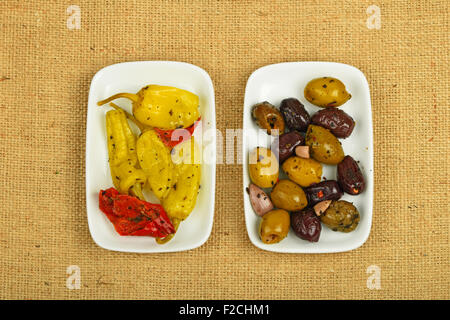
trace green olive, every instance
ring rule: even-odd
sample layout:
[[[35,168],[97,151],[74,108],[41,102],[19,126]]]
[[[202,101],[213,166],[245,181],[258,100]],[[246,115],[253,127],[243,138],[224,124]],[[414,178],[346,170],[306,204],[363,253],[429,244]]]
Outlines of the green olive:
[[[269,212],[264,215],[260,224],[259,231],[260,236],[262,241],[267,244],[272,244],[277,243],[284,239],[287,235],[289,231],[290,225],[290,216],[288,212],[284,210],[280,209],[276,209]]]
[[[329,130],[317,125],[310,125],[308,128],[305,141],[306,145],[310,146],[310,151],[312,158],[320,162],[327,164],[339,164],[344,158],[344,152],[341,144],[339,141]]]
[[[347,92],[344,84],[339,80],[335,78],[329,77],[322,77],[310,81],[307,85],[304,90],[304,95],[307,100],[311,103],[320,107],[337,107],[343,104],[351,98],[351,94]]]
[[[280,180],[275,186],[272,191],[270,196],[273,204],[275,205],[275,207],[289,211],[297,211],[301,210],[307,206],[307,200],[306,195],[302,188],[293,182],[289,180]]]
[[[339,200],[337,201],[333,201],[324,214],[320,216],[321,222],[323,223],[334,231],[349,232],[353,231],[357,226],[360,220],[360,215],[358,211],[355,206],[351,203],[344,200]]]
[[[249,155],[249,170],[250,178],[253,183],[259,187],[264,188],[269,188],[274,186],[278,179],[279,171],[279,165],[278,160],[271,150],[266,148],[260,147],[256,147]]]
[[[307,187],[313,184],[321,181],[322,171],[322,165],[314,159],[309,159],[301,158],[297,156],[294,156],[289,158],[283,163],[282,167],[284,171],[288,176],[288,178],[303,187]]]

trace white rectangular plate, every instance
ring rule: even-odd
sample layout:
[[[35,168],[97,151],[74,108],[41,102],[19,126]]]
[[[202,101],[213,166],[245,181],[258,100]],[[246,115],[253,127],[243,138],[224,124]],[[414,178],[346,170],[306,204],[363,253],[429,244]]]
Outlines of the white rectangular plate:
[[[248,80],[245,93],[243,124],[244,128],[243,143],[243,162],[244,206],[247,231],[251,242],[257,247],[264,250],[287,253],[324,253],[348,251],[358,248],[366,241],[370,233],[372,219],[373,199],[373,145],[372,122],[370,95],[368,83],[363,73],[355,67],[344,64],[327,62],[292,62],[269,65],[261,68],[252,73]],[[250,182],[248,170],[248,153],[257,146],[270,147],[270,143],[273,139],[266,134],[268,141],[262,145],[258,138],[258,128],[251,116],[251,107],[257,103],[267,101],[278,107],[283,99],[291,97],[297,98],[305,107],[311,116],[316,112],[322,109],[308,102],[304,97],[303,90],[310,80],[326,76],[334,77],[342,81],[345,85],[352,98],[339,108],[352,116],[356,123],[353,133],[348,139],[340,139],[345,153],[358,161],[366,182],[366,190],[358,196],[345,195],[341,198],[354,203],[360,213],[361,219],[357,228],[351,233],[334,232],[322,224],[322,231],[318,243],[312,243],[298,238],[291,229],[287,237],[277,244],[265,244],[259,239],[258,229],[261,219],[253,211],[246,189]],[[323,165],[323,176],[330,180],[335,180],[337,172],[336,166]]]
[[[106,189],[113,186],[108,163],[108,155],[106,138],[105,113],[112,108],[106,106],[98,107],[97,102],[119,92],[126,92],[137,93],[144,85],[154,84],[172,86],[190,91],[199,96],[203,132],[216,129],[214,89],[210,76],[203,69],[187,63],[164,61],[143,61],[122,63],[109,66],[100,70],[92,79],[89,96],[88,107],[86,141],[86,197],[88,222],[91,235],[96,244],[105,249],[119,251],[148,253],[182,251],[192,249],[201,246],[208,238],[212,229],[214,210],[215,184],[215,135],[209,137],[208,146],[209,163],[202,163],[201,189],[198,195],[196,206],[188,218],[182,222],[176,235],[169,243],[158,245],[153,237],[120,236],[104,214],[98,208],[98,193],[100,189]],[[117,99],[115,103],[131,113],[131,102],[125,99]],[[203,142],[203,149],[205,149],[206,138]]]

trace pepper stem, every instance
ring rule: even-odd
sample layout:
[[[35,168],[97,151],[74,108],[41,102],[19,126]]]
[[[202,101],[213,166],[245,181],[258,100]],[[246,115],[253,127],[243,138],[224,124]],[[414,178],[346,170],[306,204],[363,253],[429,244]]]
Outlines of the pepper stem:
[[[136,183],[138,184],[133,185],[129,190],[130,195],[134,196],[140,200],[145,201],[147,201],[146,200],[142,192],[142,187],[140,183]]]
[[[112,102],[108,104],[115,109],[123,111],[128,119],[132,121],[139,129],[142,133],[146,127],[141,123],[131,114],[125,110],[124,110]]]
[[[175,233],[167,235],[166,237],[162,238],[157,237],[156,240],[157,243],[160,244],[164,244],[170,241],[175,235],[181,222],[181,220],[176,218],[172,218],[170,219],[175,229]]]
[[[120,98],[124,98],[132,100],[134,102],[138,102],[138,95],[129,93],[118,93],[108,98],[98,102],[97,105],[100,106],[105,104],[113,100]]]

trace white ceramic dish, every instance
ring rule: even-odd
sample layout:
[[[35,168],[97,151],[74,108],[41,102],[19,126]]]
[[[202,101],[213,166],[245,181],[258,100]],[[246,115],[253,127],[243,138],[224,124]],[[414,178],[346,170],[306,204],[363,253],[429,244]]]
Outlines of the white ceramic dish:
[[[244,203],[246,226],[250,240],[257,247],[265,250],[286,253],[326,253],[347,251],[355,249],[362,245],[367,239],[370,233],[372,219],[373,199],[373,144],[372,121],[370,95],[368,83],[363,73],[355,67],[339,63],[323,62],[291,62],[265,66],[252,73],[248,80],[245,93],[243,124],[244,128],[243,143],[243,167]],[[348,139],[340,139],[345,153],[352,156],[355,160],[360,161],[360,166],[366,180],[366,190],[358,196],[344,195],[341,199],[353,202],[360,213],[361,219],[357,228],[352,232],[348,233],[334,232],[323,224],[320,238],[317,243],[311,243],[296,237],[291,228],[287,237],[279,243],[270,245],[264,244],[260,239],[258,233],[258,227],[261,220],[253,211],[246,189],[250,182],[248,171],[248,152],[258,146],[268,147],[273,139],[265,133],[263,141],[258,138],[258,128],[251,116],[251,108],[254,104],[264,101],[268,101],[278,107],[283,99],[293,97],[298,98],[311,115],[322,109],[311,104],[304,98],[303,91],[307,83],[311,80],[322,76],[330,76],[341,80],[353,97],[339,108],[353,117],[356,123],[353,133]],[[336,166],[323,165],[323,175],[328,179],[336,179]]]
[[[175,237],[169,242],[163,245],[158,245],[152,237],[121,236],[116,233],[113,226],[102,212],[98,209],[98,193],[100,189],[106,189],[113,186],[108,163],[108,156],[106,140],[105,113],[112,108],[107,106],[97,107],[97,102],[119,92],[127,92],[136,93],[147,84],[155,84],[172,86],[191,91],[199,96],[203,131],[216,129],[214,90],[210,76],[203,69],[187,63],[164,61],[143,61],[122,63],[109,66],[102,69],[93,77],[90,89],[88,106],[86,142],[86,197],[88,222],[91,235],[96,244],[105,249],[119,251],[149,253],[182,251],[197,248],[207,241],[212,229],[214,210],[215,184],[215,135],[203,143],[203,151],[207,145],[209,163],[202,163],[201,189],[198,195],[196,206],[188,218],[181,224]],[[131,103],[125,99],[119,99],[114,102],[126,110],[131,112]],[[203,135],[197,129],[195,135]]]

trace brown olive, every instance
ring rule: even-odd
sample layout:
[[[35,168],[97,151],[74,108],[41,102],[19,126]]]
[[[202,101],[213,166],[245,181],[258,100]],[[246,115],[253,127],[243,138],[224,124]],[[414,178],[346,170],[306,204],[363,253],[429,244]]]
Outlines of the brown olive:
[[[351,203],[344,200],[339,200],[337,201],[333,201],[324,214],[320,216],[321,222],[323,223],[334,231],[349,232],[353,231],[357,226],[360,220],[360,215],[358,211],[355,206]]]
[[[309,206],[313,206],[318,203],[322,201],[329,200],[338,200],[342,197],[343,193],[337,181],[333,180],[326,180],[328,181],[323,181],[304,189],[307,196]]]
[[[299,238],[312,242],[317,242],[319,239],[321,231],[321,226],[320,219],[316,215],[312,209],[305,209],[307,210],[294,212],[291,215],[291,226],[294,232]]]
[[[343,111],[339,109],[332,108],[328,108],[319,111],[313,115],[311,119],[311,123],[321,126],[331,131],[332,134],[338,138],[346,138],[350,136],[354,128],[355,123],[352,117]]]
[[[344,157],[342,162],[338,164],[337,168],[338,176],[338,180],[340,185],[345,192],[352,195],[357,195],[364,191],[365,187],[365,183],[363,175],[357,163],[351,156],[348,155]]]
[[[291,130],[297,130],[304,133],[307,129],[310,122],[310,117],[308,113],[301,102],[295,98],[288,98],[281,101],[280,110],[285,120],[286,126]]]
[[[285,127],[285,123],[280,111],[276,109],[273,105],[268,102],[263,102],[255,105],[252,110],[252,115],[256,122],[259,127],[266,130],[269,135],[278,135],[284,133]]]
[[[305,139],[303,135],[296,131],[290,131],[292,132],[285,133],[276,138],[273,143],[271,148],[275,155],[278,155],[279,162],[282,163],[288,158],[294,154],[296,147],[300,145],[304,145]]]

